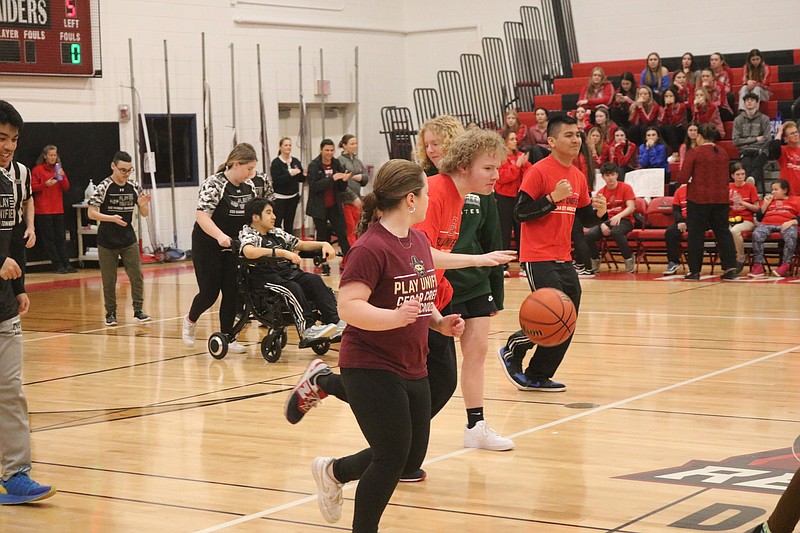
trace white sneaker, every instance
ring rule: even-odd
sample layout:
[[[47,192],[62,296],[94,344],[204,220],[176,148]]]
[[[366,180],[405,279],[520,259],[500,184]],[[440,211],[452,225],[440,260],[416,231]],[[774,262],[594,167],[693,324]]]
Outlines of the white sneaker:
[[[591,261],[591,268],[595,273],[599,272],[599,271],[601,267],[601,260],[592,258]]]
[[[346,321],[341,320],[340,319],[336,325],[336,329],[332,336],[333,338],[340,337],[342,336],[343,332],[347,325]]]
[[[308,328],[303,332],[303,338],[307,340],[313,340],[329,338],[333,336],[333,334],[337,327],[335,324],[326,324],[322,325],[315,325]]]
[[[625,271],[627,273],[635,273],[636,266],[634,257],[629,257],[631,258],[624,259]]]
[[[233,353],[243,353],[247,352],[247,348],[243,345],[241,344],[237,341],[234,341],[229,343],[228,348],[228,352]]]
[[[322,515],[325,520],[330,523],[334,523],[340,520],[343,501],[342,492],[342,484],[332,479],[328,473],[328,466],[332,463],[334,459],[329,457],[316,457],[312,463],[312,471],[318,490],[318,505]]]
[[[195,344],[196,332],[196,323],[192,323],[189,319],[188,314],[183,318],[182,333],[182,339],[185,345],[192,348]]]
[[[514,448],[514,442],[510,439],[503,437],[486,425],[485,421],[480,421],[470,430],[465,424],[464,433],[464,448],[477,448],[496,451],[506,451]]]

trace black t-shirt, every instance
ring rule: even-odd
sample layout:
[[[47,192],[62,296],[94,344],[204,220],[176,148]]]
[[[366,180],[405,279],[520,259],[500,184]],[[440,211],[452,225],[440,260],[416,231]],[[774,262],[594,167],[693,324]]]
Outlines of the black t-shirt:
[[[123,227],[113,222],[107,222],[101,221],[98,228],[97,241],[98,246],[113,249],[123,248],[133,244],[137,241],[132,222],[134,209],[137,205],[139,196],[143,193],[142,189],[136,181],[129,179],[122,185],[117,184],[111,177],[107,177],[96,187],[94,195],[88,200],[88,204],[98,208],[101,214],[110,215],[120,215],[127,225]]]
[[[255,176],[251,179],[256,197],[260,197],[272,200],[276,197],[274,192],[271,178],[263,173],[257,172]]]
[[[297,237],[279,228],[275,228],[266,234],[261,234],[249,225],[243,225],[238,237],[242,250],[247,244],[258,248],[281,249],[293,252],[300,241]],[[280,258],[261,262],[250,268],[250,279],[252,287],[261,287],[276,274],[285,279],[291,279],[303,270],[287,259]]]
[[[14,176],[5,169],[0,169],[0,266],[10,254],[10,245],[14,228],[17,224],[17,212],[21,204]],[[0,280],[0,321],[5,321],[18,315],[19,311],[11,280]]]
[[[240,230],[247,222],[244,212],[244,208],[247,202],[255,197],[254,185],[250,179],[237,186],[228,180],[224,173],[220,172],[206,179],[200,189],[197,210],[205,212],[210,215],[216,226],[232,239],[236,239]],[[195,224],[195,229],[210,238],[199,226],[199,224]]]

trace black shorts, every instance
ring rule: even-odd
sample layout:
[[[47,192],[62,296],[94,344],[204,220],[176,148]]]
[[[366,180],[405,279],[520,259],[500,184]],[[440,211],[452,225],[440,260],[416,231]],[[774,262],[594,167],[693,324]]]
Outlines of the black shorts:
[[[490,317],[498,310],[491,294],[479,296],[467,301],[456,304],[451,304],[453,314],[460,314],[463,319],[477,318],[482,317]]]

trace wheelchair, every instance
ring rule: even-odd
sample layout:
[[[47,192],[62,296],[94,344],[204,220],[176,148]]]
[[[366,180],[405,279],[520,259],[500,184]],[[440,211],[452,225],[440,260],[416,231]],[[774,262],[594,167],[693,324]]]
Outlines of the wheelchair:
[[[238,297],[243,306],[238,314],[230,335],[219,332],[213,333],[208,340],[208,352],[216,359],[223,359],[227,354],[229,345],[252,319],[269,329],[260,342],[261,355],[268,362],[273,363],[278,361],[288,341],[287,327],[293,326],[297,329],[292,310],[284,295],[264,287],[253,287],[250,278],[250,268],[276,260],[269,257],[252,260],[238,254],[238,242],[233,242],[232,251],[238,255],[237,272]],[[307,340],[302,337],[302,332],[298,331],[300,341],[298,345],[299,349],[310,348],[317,355],[322,356],[329,351],[331,344],[341,341],[341,336],[323,339]],[[322,317],[311,301],[315,323]]]

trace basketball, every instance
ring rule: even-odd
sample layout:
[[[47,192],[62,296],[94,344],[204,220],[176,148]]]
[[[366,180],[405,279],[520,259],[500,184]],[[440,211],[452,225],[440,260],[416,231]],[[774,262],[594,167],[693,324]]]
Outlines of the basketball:
[[[550,347],[559,345],[566,341],[574,331],[577,315],[574,305],[569,297],[560,290],[552,288],[541,288],[527,296],[520,307],[519,320],[522,330],[529,339],[534,343],[541,346]]]

